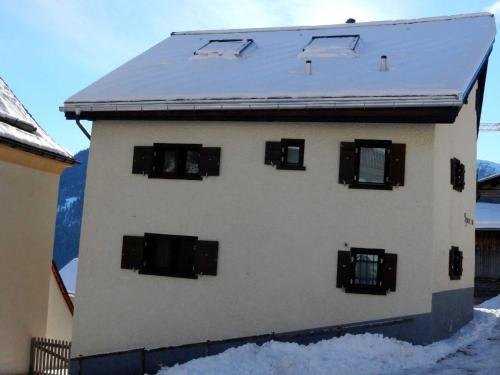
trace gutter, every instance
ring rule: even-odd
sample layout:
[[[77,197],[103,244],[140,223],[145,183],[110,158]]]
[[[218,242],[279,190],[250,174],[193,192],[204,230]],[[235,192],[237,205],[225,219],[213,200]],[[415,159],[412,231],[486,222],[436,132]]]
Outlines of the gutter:
[[[295,99],[255,99],[211,100],[160,100],[93,102],[66,103],[58,109],[62,112],[72,112],[78,115],[83,112],[112,112],[145,111],[210,111],[233,110],[265,110],[272,109],[276,110],[297,109],[356,109],[414,107],[459,107],[463,105],[462,100],[456,95],[446,95],[442,96],[423,96],[403,98],[395,97],[384,97],[361,100],[355,100],[351,98],[317,98],[310,100],[301,98]]]

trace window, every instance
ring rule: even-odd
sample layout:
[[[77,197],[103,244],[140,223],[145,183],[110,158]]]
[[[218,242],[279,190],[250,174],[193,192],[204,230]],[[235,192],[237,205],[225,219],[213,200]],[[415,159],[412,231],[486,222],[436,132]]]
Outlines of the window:
[[[214,241],[200,241],[197,237],[150,233],[145,233],[144,236],[123,236],[121,268],[137,270],[142,274],[196,279],[200,275],[217,275],[218,242]]]
[[[387,253],[382,249],[374,249],[352,248],[348,251],[339,251],[337,269],[337,287],[344,288],[347,293],[380,294],[386,294],[388,290],[396,291],[396,279],[397,255]]]
[[[358,182],[361,183],[384,184],[386,180],[386,156],[388,148],[380,147],[367,147],[361,146],[359,149],[359,167]]]
[[[151,178],[201,180],[203,176],[219,176],[220,158],[221,149],[217,147],[204,147],[200,144],[184,144],[156,143],[152,146],[134,146],[134,152],[132,173],[147,175]]]
[[[465,166],[456,158],[452,158],[450,161],[451,171],[450,176],[451,174],[450,182],[453,187],[453,189],[459,192],[462,192],[465,186]]]
[[[220,39],[218,40],[211,40],[194,52],[194,57],[215,57],[236,58],[241,56],[242,52],[246,49],[253,43],[253,39]]]
[[[360,39],[359,35],[335,35],[333,36],[313,36],[309,42],[299,54],[299,57],[307,58],[312,57],[326,57],[349,56],[355,55],[355,51]]]
[[[149,177],[156,178],[192,179],[201,179],[199,164],[201,145],[197,144],[154,144],[152,172]]]
[[[340,154],[339,177],[339,183],[349,185],[350,188],[377,189],[391,190],[395,186],[404,186],[405,164],[405,158],[406,146],[403,144],[395,144],[390,141],[378,140],[355,140],[355,142],[341,142]]]
[[[298,170],[305,170],[304,161],[304,156],[305,140],[301,139],[283,139],[278,142],[271,141],[266,143],[265,164],[274,165],[279,169]]]
[[[463,272],[463,252],[459,250],[459,248],[455,246],[452,246],[449,252],[449,275],[451,280],[460,280]]]

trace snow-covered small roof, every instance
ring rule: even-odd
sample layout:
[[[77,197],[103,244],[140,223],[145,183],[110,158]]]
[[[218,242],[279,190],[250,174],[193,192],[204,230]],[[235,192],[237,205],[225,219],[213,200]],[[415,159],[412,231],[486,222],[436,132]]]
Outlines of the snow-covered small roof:
[[[75,294],[76,289],[76,285],[78,266],[78,258],[74,258],[69,262],[59,271],[60,275],[69,294],[72,298]]]
[[[496,179],[499,177],[500,177],[500,173],[496,173],[482,178],[477,181],[478,183],[482,183]]]
[[[332,108],[461,106],[491,50],[496,31],[493,14],[485,13],[406,20],[305,27],[178,32],[120,67],[68,99],[60,110],[76,114],[87,111],[208,109],[275,108]],[[387,56],[388,71],[380,68],[382,56]],[[309,59],[312,63],[312,74],[306,74],[305,64]]]
[[[30,150],[36,151],[38,153],[46,154],[66,162],[73,163],[73,156],[66,150],[55,142],[41,127],[18,99],[3,79],[0,76],[0,143],[5,143],[11,145],[24,147]]]
[[[500,204],[496,203],[476,202],[476,229],[500,229]]]

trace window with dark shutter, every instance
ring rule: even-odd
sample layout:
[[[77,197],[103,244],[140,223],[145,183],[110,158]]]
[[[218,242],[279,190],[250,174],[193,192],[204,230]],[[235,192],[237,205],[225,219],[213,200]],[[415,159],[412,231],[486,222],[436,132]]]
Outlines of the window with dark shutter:
[[[351,248],[351,251],[338,251],[337,279],[337,287],[344,288],[347,293],[378,294],[385,294],[389,291],[396,291],[396,285],[397,254],[393,254],[387,253],[382,249]]]
[[[220,159],[221,149],[218,147],[204,147],[200,144],[184,144],[156,143],[152,146],[135,146],[133,162],[132,173],[146,175],[150,178],[175,179],[200,180],[205,176],[218,176],[220,168]]]
[[[126,269],[138,270],[140,274],[186,278],[195,279],[200,275],[217,275],[218,249],[218,241],[202,241],[193,236],[185,236],[165,234],[149,233],[145,233],[144,236],[123,236],[121,268]]]
[[[277,169],[292,170],[305,170],[304,161],[305,140],[301,139],[283,139],[279,142],[275,141],[270,141],[266,142],[265,159],[265,164],[276,166]]]
[[[460,280],[463,272],[463,252],[459,250],[459,248],[455,246],[452,246],[449,252],[449,275],[451,280]]]
[[[340,149],[339,176],[339,183],[347,185],[351,188],[376,189],[392,190],[393,186],[403,186],[405,173],[405,154],[406,148],[404,144],[394,144],[390,141],[378,140],[355,140],[355,142],[341,142]]]
[[[465,166],[461,163],[459,159],[453,157],[450,161],[450,182],[453,187],[453,189],[459,192],[462,192],[465,186]]]

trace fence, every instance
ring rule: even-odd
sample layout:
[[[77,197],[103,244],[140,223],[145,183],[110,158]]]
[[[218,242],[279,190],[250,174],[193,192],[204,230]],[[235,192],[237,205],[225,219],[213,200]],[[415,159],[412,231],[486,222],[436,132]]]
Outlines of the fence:
[[[71,342],[60,340],[45,338],[32,338],[31,344],[30,367],[30,375],[60,374],[64,375],[68,374],[70,359]]]

